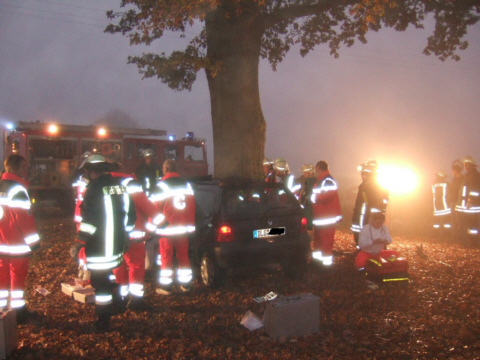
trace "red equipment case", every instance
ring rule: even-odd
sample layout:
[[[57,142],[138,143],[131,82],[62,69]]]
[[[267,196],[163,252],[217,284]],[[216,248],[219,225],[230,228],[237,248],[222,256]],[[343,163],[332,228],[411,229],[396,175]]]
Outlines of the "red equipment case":
[[[397,258],[395,257],[391,257],[386,259],[380,257],[380,261],[374,259],[370,259],[367,263],[365,268],[367,277],[372,280],[379,282],[393,282],[397,281],[402,282],[409,280],[408,269],[408,263],[406,259],[401,257]]]

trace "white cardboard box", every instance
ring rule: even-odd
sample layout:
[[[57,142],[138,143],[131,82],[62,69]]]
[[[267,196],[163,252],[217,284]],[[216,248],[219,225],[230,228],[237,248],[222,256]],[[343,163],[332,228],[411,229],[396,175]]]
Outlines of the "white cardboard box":
[[[73,291],[73,298],[77,301],[84,303],[95,303],[95,292],[94,288],[83,288],[85,289],[81,289]]]
[[[63,283],[61,284],[62,292],[69,296],[73,296],[73,292],[77,290],[83,289],[83,287],[79,285],[75,285],[67,283]]]
[[[296,295],[279,297],[267,303],[266,309],[264,315],[264,325],[267,333],[270,337],[277,339],[281,337],[309,335],[319,331],[319,315],[320,299],[309,292]]]
[[[16,314],[14,310],[8,308],[8,310],[0,312],[0,359],[6,359],[11,353],[11,352],[17,348],[17,340],[18,342],[17,333],[17,329]]]

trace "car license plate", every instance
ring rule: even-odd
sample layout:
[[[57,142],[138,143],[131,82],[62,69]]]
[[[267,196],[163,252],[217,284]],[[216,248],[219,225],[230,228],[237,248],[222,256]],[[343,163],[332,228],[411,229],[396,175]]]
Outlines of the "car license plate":
[[[264,229],[254,230],[253,233],[253,237],[256,238],[261,238],[265,237],[274,236],[284,235],[285,233],[285,227],[273,227],[275,228]]]

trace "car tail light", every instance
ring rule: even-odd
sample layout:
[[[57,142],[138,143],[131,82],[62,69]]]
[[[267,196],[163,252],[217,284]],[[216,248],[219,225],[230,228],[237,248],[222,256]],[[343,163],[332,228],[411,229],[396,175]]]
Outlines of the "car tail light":
[[[234,239],[233,233],[231,228],[227,225],[222,225],[219,229],[217,238],[217,242],[232,242]]]
[[[301,220],[300,232],[303,233],[307,232],[307,220],[304,216]]]

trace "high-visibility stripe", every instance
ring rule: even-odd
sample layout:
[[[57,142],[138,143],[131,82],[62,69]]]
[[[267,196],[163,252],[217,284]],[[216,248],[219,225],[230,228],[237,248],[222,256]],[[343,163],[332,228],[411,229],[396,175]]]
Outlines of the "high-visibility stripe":
[[[0,245],[0,253],[8,254],[13,255],[18,255],[31,253],[31,248],[27,245]]]
[[[145,238],[146,234],[147,233],[142,231],[136,230],[135,230],[129,233],[130,240],[131,239],[141,239]]]
[[[321,261],[323,260],[323,256],[321,251],[313,251],[312,254],[312,258],[316,259],[317,260]]]
[[[131,294],[138,297],[143,297],[144,295],[144,288],[143,284],[135,283],[131,284],[130,283],[129,290],[130,294]]]
[[[173,280],[173,270],[169,269],[161,269],[160,272],[159,283],[162,285],[168,285],[172,284]]]
[[[177,272],[177,278],[179,283],[189,283],[192,279],[192,270],[190,269],[178,269]]]
[[[193,189],[192,189],[190,184],[188,183],[182,188],[177,188],[171,189],[166,183],[161,181],[158,184],[162,191],[161,193],[152,194],[150,199],[154,202],[162,201],[168,198],[169,198],[181,195],[194,195]]]
[[[111,295],[95,295],[95,303],[98,305],[107,305],[112,303],[113,301],[113,296]]]
[[[331,225],[336,223],[343,219],[341,215],[338,216],[332,217],[333,218],[317,219],[313,220],[312,223],[315,226],[320,226]]]
[[[195,226],[177,226],[173,227],[161,228],[157,229],[155,233],[160,235],[167,236],[181,235],[184,234],[195,232]]]
[[[105,194],[104,199],[106,215],[105,222],[105,256],[110,258],[113,254],[114,250],[114,223],[113,206],[111,197],[109,194]]]
[[[37,234],[33,234],[26,237],[25,238],[25,242],[28,244],[26,245],[31,245],[39,241],[40,239],[39,235]]]
[[[79,231],[85,232],[91,235],[93,235],[96,231],[96,227],[90,224],[81,222],[79,226]]]
[[[128,295],[129,291],[129,286],[127,285],[121,285],[120,288],[120,294],[122,297],[126,297]]]

